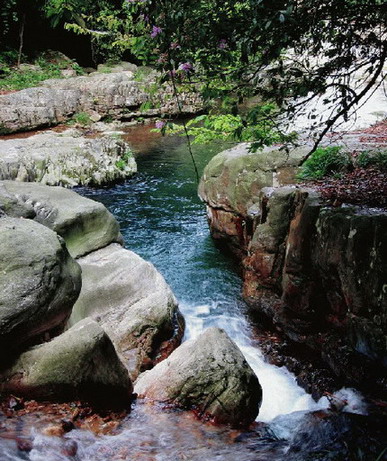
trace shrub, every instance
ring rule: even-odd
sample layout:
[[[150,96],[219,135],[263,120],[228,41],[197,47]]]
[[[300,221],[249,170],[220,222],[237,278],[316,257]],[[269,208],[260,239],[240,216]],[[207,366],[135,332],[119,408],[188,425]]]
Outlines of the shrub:
[[[339,174],[349,169],[352,165],[351,161],[348,154],[342,152],[342,148],[338,146],[333,147],[318,148],[305,162],[301,167],[299,172],[297,175],[297,179],[320,179],[326,176]]]
[[[387,169],[387,150],[382,151],[365,151],[360,153],[357,157],[355,161],[355,165],[362,168],[366,168],[370,166],[375,166],[381,169]]]

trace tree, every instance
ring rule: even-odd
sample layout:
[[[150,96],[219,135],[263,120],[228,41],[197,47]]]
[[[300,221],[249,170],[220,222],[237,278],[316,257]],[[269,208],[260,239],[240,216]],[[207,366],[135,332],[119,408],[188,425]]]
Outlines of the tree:
[[[193,2],[189,0],[127,0],[129,4],[141,9],[148,26],[144,29],[153,41],[151,45],[158,56],[156,64],[170,76],[176,76],[181,70],[195,82],[202,82],[204,94],[208,98],[222,94],[231,100],[229,110],[235,110],[235,98],[240,100],[247,96],[258,95],[262,100],[276,103],[279,114],[286,113],[288,120],[292,120],[312,101],[320,98],[325,110],[321,113],[310,113],[311,126],[317,130],[315,146],[319,143],[324,135],[341,121],[349,118],[373,90],[385,82],[384,67],[387,55],[387,11],[384,0],[247,0],[240,1],[220,0],[200,0]],[[251,115],[243,120],[246,128],[258,120]]]

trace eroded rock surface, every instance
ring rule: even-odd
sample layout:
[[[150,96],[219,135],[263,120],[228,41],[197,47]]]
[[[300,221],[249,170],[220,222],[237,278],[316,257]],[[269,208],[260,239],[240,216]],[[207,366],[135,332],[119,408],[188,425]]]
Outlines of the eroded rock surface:
[[[50,131],[25,138],[18,139],[0,140],[0,180],[7,179],[30,182],[38,182],[49,185],[60,185],[70,187],[81,185],[99,185],[124,179],[136,173],[136,164],[128,145],[117,137],[107,136],[92,139],[84,137],[81,132],[73,129],[58,133]]]
[[[248,226],[255,218],[259,211],[257,205],[262,187],[277,185],[279,182],[284,184],[294,179],[294,168],[308,151],[307,147],[301,147],[294,149],[288,154],[277,147],[269,147],[255,153],[249,153],[249,143],[242,143],[233,148],[224,151],[215,156],[208,164],[205,169],[199,185],[199,195],[207,205],[212,234],[215,238],[226,241],[231,250],[241,258],[248,244],[250,230]]]
[[[156,83],[155,74],[149,70],[139,82],[132,71],[123,71],[107,73],[94,73],[87,76],[73,77],[65,79],[54,79],[43,82],[41,87],[31,88],[0,96],[0,130],[3,134],[18,131],[24,131],[57,124],[66,120],[77,113],[85,112],[95,118],[107,116],[128,119],[140,116],[156,116],[162,114],[177,115],[181,111],[186,114],[195,113],[202,109],[203,103],[196,92],[180,94],[181,108],[179,109],[171,87],[166,84],[161,86]]]
[[[72,328],[49,342],[35,347],[21,355],[11,369],[4,374],[0,386],[2,391],[14,393],[30,398],[56,400],[73,400],[80,399],[99,406],[107,407],[128,406],[133,388],[127,370],[120,361],[109,337],[99,325],[91,319],[87,319],[80,322]]]
[[[258,379],[235,344],[224,331],[218,328],[209,328],[195,340],[190,340],[184,343],[165,360],[140,376],[135,385],[135,392],[142,398],[146,398],[153,401],[171,404],[187,409],[195,410],[201,418],[210,418],[219,423],[230,424],[234,426],[247,425],[255,419],[258,413],[262,397],[262,391]]]
[[[71,325],[86,317],[91,317],[99,322],[112,339],[125,364],[130,371],[133,378],[137,376],[139,372],[150,367],[159,360],[167,355],[180,343],[184,328],[184,321],[178,309],[176,300],[171,290],[160,273],[156,270],[154,266],[129,250],[123,249],[119,244],[112,244],[77,260],[81,266],[83,284],[81,294],[74,307],[70,321]]]
[[[71,258],[65,246],[64,241],[51,230],[31,220],[18,218],[2,217],[0,223],[0,367],[27,343],[34,340],[53,330],[57,331],[64,327],[81,287],[81,273],[79,265]]]
[[[101,203],[82,197],[73,191],[59,187],[51,187],[34,183],[25,183],[13,181],[4,181],[0,184],[3,188],[0,192],[0,201],[4,187],[8,195],[13,196],[21,206],[27,207],[35,215],[34,219],[38,222],[58,233],[65,241],[71,255],[76,258],[108,245],[113,242],[122,242],[118,223],[114,217]],[[9,206],[8,213],[13,216],[15,208]]]
[[[200,187],[200,192],[208,207],[208,214],[212,235],[226,243],[242,262],[244,283],[244,296],[256,313],[263,314],[282,330],[289,339],[308,348],[332,370],[340,382],[374,392],[383,392],[387,387],[385,376],[387,364],[386,338],[387,324],[387,211],[382,209],[368,209],[355,206],[328,207],[315,191],[290,185],[283,187],[266,187],[272,180],[261,179],[261,169],[249,157],[256,154],[246,154],[241,151],[227,151],[215,157],[206,169]]]

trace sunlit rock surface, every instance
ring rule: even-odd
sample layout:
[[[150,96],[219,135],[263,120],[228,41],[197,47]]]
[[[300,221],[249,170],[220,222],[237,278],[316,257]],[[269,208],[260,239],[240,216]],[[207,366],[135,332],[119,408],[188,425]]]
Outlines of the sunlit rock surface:
[[[117,244],[112,244],[77,260],[82,268],[82,291],[74,307],[70,321],[71,325],[86,317],[91,317],[98,321],[110,336],[125,364],[134,378],[142,371],[149,368],[167,355],[180,343],[184,329],[184,321],[178,309],[177,302],[171,290],[162,276],[153,265],[132,252],[123,248]]]
[[[222,329],[212,327],[206,330],[195,340],[190,340],[184,343],[165,360],[152,369],[141,375],[135,384],[135,392],[142,398],[146,398],[152,401],[175,405],[182,408],[195,410],[200,417],[213,419],[217,423],[230,424],[236,426],[249,424],[256,418],[262,398],[262,391],[258,379],[235,344]]]
[[[65,241],[70,254],[76,258],[108,245],[113,242],[122,242],[118,223],[114,217],[102,204],[83,197],[73,191],[60,187],[51,187],[33,183],[25,183],[13,181],[2,181],[0,192],[0,200],[4,189],[7,194],[13,196],[21,206],[28,207],[35,215],[34,219],[38,222],[58,233]],[[15,206],[8,208],[8,213],[13,216]]]
[[[71,77],[72,78],[46,80],[40,87],[30,88],[4,95],[0,95],[0,133],[6,133],[31,130],[36,128],[53,125],[63,122],[78,113],[87,113],[93,118],[108,116],[127,119],[142,116],[156,116],[164,114],[170,115],[183,113],[188,114],[196,113],[203,109],[203,103],[198,93],[188,92],[180,94],[180,108],[173,94],[172,86],[167,84],[161,85],[156,83],[157,75],[149,69],[142,72],[139,79],[134,72],[127,70],[115,72],[110,72],[94,73],[87,76]]]
[[[115,182],[132,176],[137,170],[136,163],[128,145],[123,141],[112,136],[105,136],[97,138],[85,138],[80,131],[72,129],[59,133],[50,131],[24,138],[0,140],[0,180],[8,179],[29,182],[38,182],[49,185],[60,185],[70,187],[82,185],[98,185]]]

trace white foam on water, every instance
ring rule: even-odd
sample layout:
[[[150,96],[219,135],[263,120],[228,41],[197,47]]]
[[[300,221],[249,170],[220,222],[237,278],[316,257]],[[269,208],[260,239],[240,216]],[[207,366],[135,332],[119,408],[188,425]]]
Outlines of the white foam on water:
[[[211,326],[215,326],[224,329],[230,337],[238,346],[244,355],[247,361],[257,376],[263,389],[263,399],[257,421],[269,422],[277,416],[291,413],[297,411],[309,411],[321,408],[326,408],[330,405],[327,399],[323,399],[316,403],[309,394],[297,384],[294,375],[284,367],[277,367],[266,362],[261,351],[252,345],[247,321],[245,317],[220,312],[221,308],[215,302],[213,305],[197,306],[185,304],[180,306],[186,320],[186,330],[185,339],[195,338],[207,328]]]

